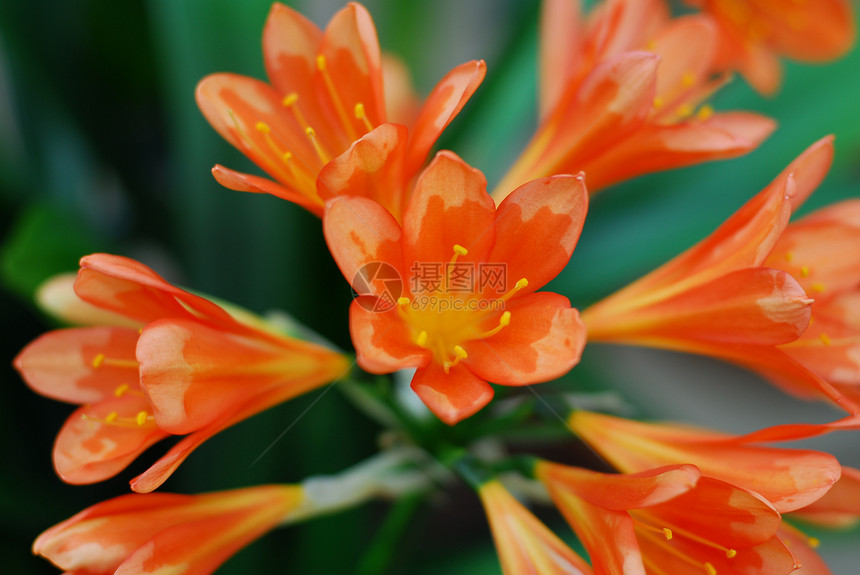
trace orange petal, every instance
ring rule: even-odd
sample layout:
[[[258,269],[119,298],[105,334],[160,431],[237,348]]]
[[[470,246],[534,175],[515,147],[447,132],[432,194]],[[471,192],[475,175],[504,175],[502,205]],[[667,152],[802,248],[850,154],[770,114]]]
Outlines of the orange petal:
[[[150,410],[149,403],[142,397],[128,393],[122,397],[109,399],[82,407],[71,415],[58,434],[53,452],[54,466],[59,476],[68,483],[83,484],[98,482],[113,476],[122,470],[149,447],[169,435],[154,424],[149,416],[142,426],[137,424],[138,414]],[[119,419],[113,423],[104,423],[113,414],[117,414]]]
[[[627,473],[638,472],[660,466],[687,463],[698,466],[704,476],[713,477],[759,494],[781,512],[799,509],[821,497],[839,477],[840,467],[836,459],[826,453],[808,450],[786,449],[740,444],[734,436],[701,430],[684,425],[662,424],[651,424],[579,411],[570,416],[569,423],[573,430],[616,467]]]
[[[549,115],[559,103],[564,92],[581,58],[580,53],[584,29],[580,0],[548,0],[542,3],[539,38],[540,42],[540,99],[539,108],[541,121]]]
[[[128,258],[106,254],[92,254],[81,259],[75,290],[79,297],[93,304],[145,323],[164,317],[194,317],[224,325],[232,325],[236,323],[223,309],[208,300],[172,286],[147,266]]]
[[[135,348],[138,337],[137,330],[125,328],[100,327],[57,330],[44,334],[24,348],[14,360],[15,366],[29,386],[40,394],[59,400],[77,404],[92,403],[113,397],[121,385],[131,389],[139,389],[137,362],[135,358]]]
[[[750,113],[729,113],[715,115],[703,121],[695,120],[673,124],[652,124],[634,132],[627,138],[619,141],[604,153],[585,162],[582,167],[586,173],[590,189],[595,191],[616,183],[639,175],[743,155],[758,147],[776,128],[775,122],[765,117]]]
[[[503,201],[496,211],[496,241],[488,261],[505,262],[508,285],[513,285],[522,278],[527,278],[528,284],[521,293],[528,293],[539,289],[561,272],[569,261],[580,235],[588,207],[588,198],[583,173],[576,176],[556,176],[532,181],[518,188]]]
[[[402,287],[405,275],[401,247],[401,229],[394,217],[379,204],[366,198],[341,196],[328,201],[323,220],[323,225],[326,241],[334,259],[346,279],[360,295],[384,295],[397,286]]]
[[[521,504],[497,481],[490,481],[481,486],[479,491],[490,525],[504,575],[518,575],[530,573],[539,573],[543,575],[594,575],[591,567],[575,553]]]
[[[220,165],[215,165],[211,172],[218,183],[231,190],[255,193],[266,193],[297,204],[318,216],[322,216],[323,208],[323,203],[319,198],[306,196],[298,192],[266,178],[242,173],[231,170]]]
[[[408,135],[407,127],[394,124],[383,124],[353,143],[348,150],[327,164],[321,171],[317,180],[318,195],[325,201],[337,196],[363,196],[377,201],[399,220],[402,212],[407,190],[404,178],[404,164]]]
[[[316,70],[315,60],[318,47],[322,39],[322,31],[313,23],[301,14],[291,8],[280,3],[274,3],[270,10],[263,33],[263,44],[264,60],[267,74],[274,88],[281,94],[285,95],[291,92],[311,94],[311,80]]]
[[[150,324],[142,330],[137,348],[137,356],[140,363],[141,387],[150,401],[157,425],[169,433],[184,434],[202,428],[233,413],[243,404],[274,387],[283,387],[289,397],[297,396],[331,380],[328,363],[338,358],[336,354],[315,346],[291,340],[278,340],[260,335],[256,338],[215,329],[198,322],[183,320],[162,320]]]
[[[493,388],[484,380],[480,379],[464,366],[451,367],[447,374],[437,362],[431,361],[424,367],[419,368],[416,372],[411,384],[412,388],[430,410],[448,425],[453,425],[472,415],[490,402],[494,394]]]
[[[455,244],[465,248],[469,253],[461,256],[458,262],[484,262],[496,238],[494,226],[495,208],[492,200],[486,192],[486,180],[480,171],[471,167],[452,152],[439,152],[417,181],[404,216],[404,262],[407,269],[411,269],[416,262],[426,262],[444,265],[452,259]]]
[[[486,65],[484,60],[467,62],[455,68],[439,81],[426,99],[413,125],[405,171],[406,177],[411,178],[423,165],[430,150],[442,132],[460,111],[484,79],[486,72]]]
[[[350,3],[333,16],[326,28],[319,52],[325,57],[328,73],[348,117],[357,133],[364,133],[364,127],[351,113],[357,103],[361,103],[371,124],[376,126],[386,121],[380,50],[373,21],[365,8],[357,3]],[[330,117],[336,118],[341,115],[329,96],[329,91],[321,75],[317,73],[316,86],[319,101]]]
[[[542,292],[514,298],[506,304],[506,309],[511,315],[510,324],[491,338],[471,341],[467,345],[468,358],[462,361],[479,376],[495,383],[518,386],[548,381],[567,373],[579,360],[585,344],[585,329],[576,310],[571,308],[568,299],[555,293]]]
[[[649,345],[685,350],[689,340],[758,345],[775,345],[793,341],[803,333],[809,322],[812,302],[793,277],[784,272],[765,268],[750,268],[737,271],[640,309],[628,311],[608,324],[598,321],[588,324],[590,337],[604,341],[635,342],[642,341]]]
[[[821,62],[837,58],[851,49],[855,39],[854,18],[851,6],[847,0],[819,0],[810,5],[800,2],[789,4],[771,1],[762,3],[769,30],[767,41],[778,51],[793,59],[810,62]]]
[[[40,285],[35,293],[34,298],[39,308],[56,318],[67,324],[76,325],[101,325],[140,328],[140,323],[100,308],[81,300],[74,291],[74,285],[76,278],[76,273],[65,273],[51,277]]]
[[[807,522],[829,528],[846,528],[855,525],[860,519],[860,470],[854,468],[843,466],[841,477],[829,491],[816,501],[796,511],[791,515]]]
[[[415,344],[409,327],[398,315],[396,308],[396,297],[390,302],[365,296],[357,298],[350,307],[350,330],[353,342],[357,352],[357,362],[364,369],[372,373],[389,373],[400,369],[425,366],[431,357],[431,353]]]
[[[535,472],[538,479],[549,487],[552,493],[557,494],[564,492],[573,494],[577,497],[602,508],[618,511],[651,507],[671,500],[691,490],[700,479],[701,474],[697,468],[691,465],[680,465],[660,467],[633,474],[607,474],[581,468],[541,461],[536,467]]]
[[[659,33],[647,48],[661,58],[657,73],[656,95],[668,106],[680,104],[693,87],[701,83],[711,72],[717,44],[717,31],[710,18],[694,15],[680,17],[670,21]]]

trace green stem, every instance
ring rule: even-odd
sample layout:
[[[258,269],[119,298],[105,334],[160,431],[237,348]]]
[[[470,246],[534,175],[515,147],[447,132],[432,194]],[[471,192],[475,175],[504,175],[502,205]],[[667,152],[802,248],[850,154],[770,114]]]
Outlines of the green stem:
[[[400,542],[407,531],[407,527],[422,504],[424,497],[424,493],[415,493],[400,498],[392,507],[376,534],[368,549],[364,554],[359,563],[356,571],[357,575],[381,575],[388,571],[400,547]]]

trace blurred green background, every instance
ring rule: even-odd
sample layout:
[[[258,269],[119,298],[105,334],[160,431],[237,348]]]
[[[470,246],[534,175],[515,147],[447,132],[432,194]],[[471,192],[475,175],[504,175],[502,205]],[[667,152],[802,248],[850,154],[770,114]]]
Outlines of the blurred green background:
[[[32,394],[10,366],[11,359],[27,342],[54,325],[32,305],[31,294],[41,280],[59,271],[74,271],[79,256],[101,250],[138,258],[175,282],[261,312],[280,308],[348,350],[347,313],[350,291],[326,252],[318,219],[273,197],[242,194],[221,188],[208,173],[214,163],[253,172],[251,164],[221,140],[196,110],[193,86],[207,74],[223,70],[264,78],[259,38],[270,4],[267,0],[80,0],[76,2],[7,0],[0,4],[0,311],[3,362],[0,371],[0,431],[3,461],[0,476],[0,566],[3,573],[57,573],[49,563],[28,554],[37,533],[95,502],[127,491],[127,481],[146,467],[139,463],[105,484],[83,487],[65,486],[52,472],[50,454],[53,437],[72,408]],[[582,238],[570,266],[551,286],[581,307],[654,267],[707,234],[813,141],[831,132],[837,135],[837,164],[809,205],[817,206],[860,193],[860,51],[834,64],[816,67],[789,65],[781,94],[765,101],[737,79],[712,102],[717,109],[755,109],[777,119],[781,127],[759,150],[744,158],[645,177],[603,193],[594,200]],[[384,48],[408,60],[420,93],[426,93],[448,69],[468,59],[485,58],[489,77],[442,142],[496,181],[534,128],[537,2],[512,0],[367,1]],[[499,567],[479,504],[467,489],[461,488],[393,509],[381,503],[271,534],[239,554],[218,572],[226,574],[257,572],[326,573],[379,573],[378,553],[394,553],[386,573],[499,573]],[[300,416],[323,391],[269,411],[214,438],[193,455],[165,486],[165,490],[191,493],[271,482],[298,481],[311,474],[336,472],[375,452],[379,428],[349,406],[339,393],[326,393],[305,418]],[[584,388],[618,387],[645,412],[739,431],[807,415],[826,420],[834,414],[788,400],[739,371],[703,361],[656,353],[641,355],[595,347],[567,380]],[[823,539],[822,554],[844,562],[834,573],[856,573],[856,532]],[[341,4],[332,0],[289,2],[322,26]],[[856,437],[837,444],[846,463],[860,465]],[[254,460],[297,418],[301,419],[259,462]],[[146,465],[166,449],[162,444],[140,459]]]

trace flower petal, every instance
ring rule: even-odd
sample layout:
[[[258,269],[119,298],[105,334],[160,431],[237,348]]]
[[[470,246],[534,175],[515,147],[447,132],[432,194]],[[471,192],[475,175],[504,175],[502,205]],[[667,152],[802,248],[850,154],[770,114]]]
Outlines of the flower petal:
[[[317,180],[317,189],[320,197],[325,201],[337,196],[363,196],[377,201],[399,220],[402,212],[405,195],[403,172],[408,136],[407,127],[394,124],[383,124],[353,143],[348,150],[327,164],[321,171]]]
[[[734,272],[645,307],[627,311],[609,325],[604,325],[599,316],[588,324],[590,337],[604,341],[645,342],[650,345],[686,351],[689,340],[758,345],[775,345],[793,341],[803,333],[809,323],[812,301],[793,277],[782,271],[764,268],[749,268]]]
[[[419,170],[424,163],[430,150],[442,132],[458,114],[484,79],[486,72],[486,65],[484,60],[467,62],[455,68],[440,80],[425,100],[413,125],[405,169],[405,174],[408,179]]]
[[[317,50],[323,35],[321,30],[313,23],[301,14],[291,8],[280,3],[274,3],[271,8],[263,32],[263,46],[264,60],[267,74],[274,88],[280,93],[285,95],[291,92],[295,92],[307,94],[311,93],[311,80],[316,70],[315,61]]]
[[[573,176],[557,176],[535,180],[521,186],[506,198],[496,210],[496,241],[488,261],[505,262],[509,287],[522,278],[528,279],[528,285],[519,293],[528,293],[539,289],[556,276],[567,265],[578,241],[585,219],[588,206],[588,198],[583,175]]]
[[[401,369],[425,366],[432,356],[430,352],[417,346],[407,324],[399,317],[393,300],[388,302],[367,296],[362,296],[353,301],[350,308],[350,330],[353,342],[357,352],[357,362],[364,369],[372,373],[388,373]]]
[[[494,394],[493,388],[485,381],[475,376],[470,370],[463,366],[453,366],[447,374],[437,362],[431,361],[424,367],[419,368],[416,372],[411,384],[412,388],[430,410],[434,412],[441,420],[449,425],[453,425],[472,415],[490,402]]]
[[[860,470],[843,465],[841,477],[835,484],[824,496],[808,505],[794,512],[792,516],[823,527],[834,528],[846,528],[857,524],[860,519]]]
[[[458,262],[484,262],[496,238],[494,226],[495,207],[492,200],[486,192],[486,180],[481,172],[471,167],[452,152],[439,152],[417,181],[404,216],[404,264],[408,270],[417,262],[445,264],[453,258],[455,244],[466,248],[468,254],[462,255]]]
[[[237,172],[216,164],[212,169],[212,173],[217,182],[230,190],[254,193],[265,193],[298,204],[316,215],[321,216],[323,211],[323,203],[319,198],[306,196],[267,178]]]
[[[466,366],[481,377],[498,384],[520,386],[547,381],[561,376],[578,363],[585,344],[585,327],[580,320],[577,310],[571,309],[568,299],[558,294],[543,292],[515,298],[508,302],[505,309],[511,313],[510,324],[490,338],[471,341],[467,346],[468,358],[463,361]]]
[[[184,320],[162,320],[147,325],[142,331],[137,347],[137,356],[140,363],[141,387],[151,403],[156,422],[161,429],[176,434],[184,434],[202,428],[230,415],[245,403],[275,387],[283,388],[287,397],[295,397],[331,380],[329,363],[338,359],[336,354],[309,344],[301,344],[296,340],[278,340],[260,335],[255,338],[214,329],[202,323]]]
[[[579,62],[579,57],[584,30],[581,5],[579,0],[547,0],[542,3],[540,26],[540,120],[545,119],[559,103],[571,76],[575,73],[576,66]]]
[[[42,310],[65,323],[76,325],[103,325],[139,328],[141,323],[129,319],[124,316],[107,311],[81,300],[74,291],[74,284],[76,280],[76,273],[68,273],[54,276],[42,283],[38,288],[34,296],[35,301]]]
[[[327,73],[345,113],[344,122],[349,122],[358,133],[364,133],[363,126],[352,112],[355,105],[361,103],[364,107],[368,119],[374,127],[386,121],[384,92],[382,82],[381,54],[373,21],[365,8],[358,3],[350,3],[333,16],[326,28],[319,50],[320,54],[324,56]],[[316,88],[319,101],[329,117],[334,118],[344,116],[333,101],[327,83],[322,74],[316,74]]]
[[[149,447],[169,435],[157,427],[151,420],[138,425],[136,419],[138,414],[147,412],[149,405],[145,398],[128,393],[122,397],[110,399],[80,408],[71,415],[58,434],[53,453],[54,466],[59,476],[68,483],[85,484],[97,482],[114,476]],[[113,423],[105,423],[112,414],[119,414],[119,418]]]
[[[120,386],[138,390],[138,373],[135,351],[138,335],[137,329],[102,327],[57,330],[44,334],[24,348],[14,360],[14,365],[30,387],[39,393],[52,398],[76,404],[92,403],[113,397]]]
[[[193,317],[224,325],[236,325],[235,321],[222,308],[203,298],[174,287],[145,265],[128,258],[106,254],[92,254],[81,259],[75,290],[79,297],[90,303],[144,323],[165,317]]]
[[[398,285],[402,286],[404,277],[400,227],[392,215],[378,203],[365,198],[342,196],[330,200],[327,204],[323,220],[325,238],[334,259],[346,279],[360,295],[373,295],[382,296]]]

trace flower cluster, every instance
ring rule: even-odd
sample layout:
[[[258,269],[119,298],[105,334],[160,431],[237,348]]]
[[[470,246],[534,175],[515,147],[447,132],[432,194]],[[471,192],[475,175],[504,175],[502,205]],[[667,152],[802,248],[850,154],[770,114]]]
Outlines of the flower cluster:
[[[115,476],[158,441],[182,435],[156,463],[130,481],[133,492],[95,505],[39,535],[32,549],[70,574],[211,573],[235,552],[273,528],[383,497],[422,496],[459,478],[473,486],[486,512],[504,574],[651,575],[829,573],[811,539],[792,525],[791,518],[831,527],[853,524],[860,516],[860,473],[825,452],[773,445],[860,426],[860,202],[848,200],[793,218],[832,166],[834,137],[817,140],[711,234],[665,264],[578,312],[566,295],[543,289],[568,266],[587,219],[590,198],[598,191],[637,175],[749,154],[776,130],[772,119],[747,111],[718,111],[706,102],[738,71],[760,92],[772,93],[780,83],[776,53],[814,62],[836,58],[853,45],[852,15],[847,1],[800,2],[701,0],[693,14],[674,16],[665,0],[602,0],[586,15],[575,0],[544,0],[540,19],[539,116],[533,137],[491,192],[483,173],[450,150],[430,151],[481,84],[487,69],[482,60],[454,67],[420,104],[403,80],[402,63],[381,52],[372,18],[360,4],[347,4],[322,31],[297,11],[274,4],[262,33],[267,82],[230,73],[210,75],[198,84],[196,101],[211,126],[269,176],[246,174],[216,165],[212,174],[226,188],[284,198],[319,216],[329,253],[355,294],[348,312],[354,359],[301,328],[175,287],[147,266],[125,257],[97,253],[81,258],[78,274],[51,279],[38,294],[44,309],[73,326],[48,332],[23,349],[13,363],[33,391],[78,406],[57,435],[53,456],[56,473],[67,483],[90,484]],[[588,342],[659,348],[713,357],[748,369],[793,395],[826,400],[844,415],[828,424],[789,424],[738,435],[669,422],[651,423],[593,411],[569,401],[569,378],[547,391],[529,386],[561,379],[578,365]],[[196,495],[154,493],[202,442],[251,416],[323,386],[334,386],[395,437],[379,455],[338,475]],[[605,466],[564,464],[507,450],[506,433],[550,428],[561,443],[577,438],[603,459]],[[510,492],[556,508],[584,547],[586,561]],[[492,443],[491,455],[475,446],[478,439]]]

